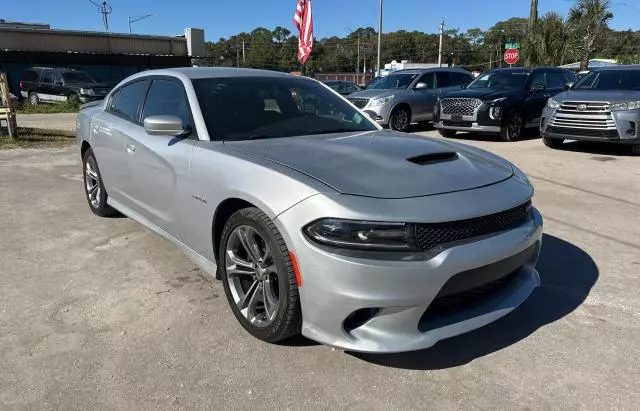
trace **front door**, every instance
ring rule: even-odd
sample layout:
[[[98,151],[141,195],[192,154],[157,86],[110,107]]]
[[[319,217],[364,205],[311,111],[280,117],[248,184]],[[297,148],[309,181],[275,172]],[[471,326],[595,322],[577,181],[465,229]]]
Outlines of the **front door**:
[[[525,124],[535,124],[539,119],[550,95],[547,88],[546,75],[543,70],[538,70],[533,73],[529,85],[529,94],[526,99],[525,104]]]
[[[179,80],[166,77],[157,77],[152,80],[141,113],[141,124],[134,133],[130,135],[126,145],[127,154],[130,158],[129,165],[129,173],[131,181],[131,196],[135,201],[136,210],[146,219],[168,232],[179,237],[181,224],[175,217],[181,215],[179,209],[192,200],[189,181],[189,162],[192,150],[198,139],[194,134],[182,136],[160,136],[147,134],[142,125],[145,118],[160,115],[170,115],[180,118],[185,128],[193,130],[193,123],[186,93],[182,84]]]
[[[412,120],[419,121],[432,120],[434,108],[437,98],[435,84],[435,76],[433,72],[429,72],[424,74],[423,74],[415,84],[423,83],[427,86],[424,88],[416,89],[412,90],[412,99],[411,103],[412,111]]]

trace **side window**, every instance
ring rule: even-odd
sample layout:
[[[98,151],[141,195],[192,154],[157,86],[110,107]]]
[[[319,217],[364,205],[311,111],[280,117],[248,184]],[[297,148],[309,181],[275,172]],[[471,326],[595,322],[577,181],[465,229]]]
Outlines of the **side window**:
[[[542,85],[546,87],[545,75],[545,71],[535,71],[531,80],[530,87],[533,88],[538,85]]]
[[[23,77],[23,81],[30,82],[37,82],[38,80],[38,73],[34,70],[28,70],[24,73]]]
[[[566,82],[564,77],[562,73],[561,72],[557,72],[553,71],[555,72],[548,72],[546,76],[547,84],[547,88],[552,89],[564,89]]]
[[[53,72],[52,70],[45,70],[43,73],[41,81],[41,83],[50,84],[52,84],[54,79]]]
[[[170,80],[156,79],[152,83],[147,96],[143,112],[143,118],[158,115],[172,115],[180,118],[183,124],[191,126],[191,117],[188,102],[184,92],[184,88],[178,83]]]
[[[58,84],[62,84],[63,81],[62,76],[59,72],[54,71],[53,74],[53,82]]]
[[[120,90],[116,90],[110,97],[106,107],[106,111],[110,112],[114,112],[116,103],[119,95],[120,94]]]
[[[118,97],[113,106],[111,112],[128,120],[137,123],[138,117],[138,110],[141,104],[148,85],[147,81],[137,81],[139,82],[132,83],[125,86],[118,91]]]
[[[565,84],[573,83],[575,84],[577,80],[577,78],[575,74],[569,71],[566,71],[562,72],[565,79]]]
[[[451,73],[455,85],[462,85],[467,84],[473,80],[473,78],[470,74],[458,73]]]
[[[418,81],[419,82],[423,82],[427,84],[427,89],[433,89],[435,85],[435,81],[434,72],[423,74]]]
[[[452,73],[446,72],[437,72],[436,74],[437,86],[439,88],[450,87],[454,85],[454,83],[451,78]]]

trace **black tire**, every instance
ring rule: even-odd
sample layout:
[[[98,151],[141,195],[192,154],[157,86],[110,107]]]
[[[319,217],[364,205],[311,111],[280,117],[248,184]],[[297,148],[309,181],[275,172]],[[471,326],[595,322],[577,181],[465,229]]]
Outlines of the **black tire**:
[[[80,104],[80,99],[79,95],[75,94],[72,94],[68,96],[68,102],[72,104]]]
[[[39,103],[39,99],[37,93],[33,92],[29,92],[28,95],[28,103],[31,105],[38,105]]]
[[[444,129],[438,129],[438,133],[443,137],[447,138],[451,138],[455,136],[457,133],[457,131],[456,130]]]
[[[409,130],[411,123],[411,114],[410,110],[405,107],[398,107],[393,110],[390,116],[389,123],[389,127],[393,130],[402,132],[406,132]]]
[[[500,136],[502,140],[506,142],[510,142],[519,140],[522,136],[524,131],[524,122],[522,114],[517,111],[513,111],[509,117],[507,124],[501,128]]]
[[[85,190],[85,195],[90,208],[95,215],[102,217],[110,216],[115,214],[116,210],[111,207],[107,204],[107,200],[108,196],[104,186],[97,162],[94,153],[90,147],[85,153],[83,159],[83,183]],[[93,187],[94,185],[97,192],[93,198],[89,187]],[[87,166],[88,164],[90,165],[92,172],[90,173]]]
[[[630,146],[631,152],[631,154],[636,156],[640,156],[640,144],[634,144]]]
[[[543,143],[548,147],[553,149],[557,149],[561,148],[564,142],[564,139],[559,139],[553,138],[543,137]]]
[[[265,342],[274,343],[293,337],[300,333],[302,324],[302,314],[296,277],[289,251],[282,237],[272,220],[257,208],[251,207],[240,210],[232,215],[225,224],[220,241],[219,260],[220,271],[224,290],[229,304],[235,316],[244,329],[257,338]],[[275,316],[271,323],[262,327],[252,324],[242,313],[235,300],[231,290],[228,269],[229,263],[227,249],[231,234],[238,228],[247,226],[255,231],[264,241],[264,245],[270,247],[272,258],[272,263],[278,272],[273,274],[277,277],[278,301]],[[255,280],[249,278],[249,282]]]

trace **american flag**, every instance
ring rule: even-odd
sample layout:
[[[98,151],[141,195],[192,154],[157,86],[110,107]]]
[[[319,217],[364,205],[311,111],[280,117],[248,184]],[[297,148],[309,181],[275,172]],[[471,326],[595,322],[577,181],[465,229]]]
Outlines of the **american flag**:
[[[313,24],[311,0],[298,0],[298,2],[294,18],[294,23],[299,32],[298,60],[304,65],[312,51],[313,45]]]

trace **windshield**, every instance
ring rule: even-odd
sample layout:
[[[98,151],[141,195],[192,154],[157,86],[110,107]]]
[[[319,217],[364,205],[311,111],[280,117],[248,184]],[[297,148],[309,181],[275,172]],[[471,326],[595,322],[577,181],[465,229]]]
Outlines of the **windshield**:
[[[345,132],[360,132],[377,130],[377,127],[341,98],[314,81],[302,78],[244,77],[195,79],[193,83],[203,115],[209,131],[217,140],[239,140],[273,138],[312,135]]]
[[[368,87],[368,89],[405,89],[409,87],[419,74],[392,74],[382,78]]]
[[[494,72],[490,72],[479,76],[467,86],[467,88],[474,89],[524,89],[530,74],[530,73],[522,71],[498,71]]]
[[[95,83],[95,80],[88,74],[84,72],[63,72],[62,75],[63,78],[66,83]]]
[[[591,72],[586,75],[577,82],[574,89],[587,90],[640,90],[640,70],[600,70]]]

